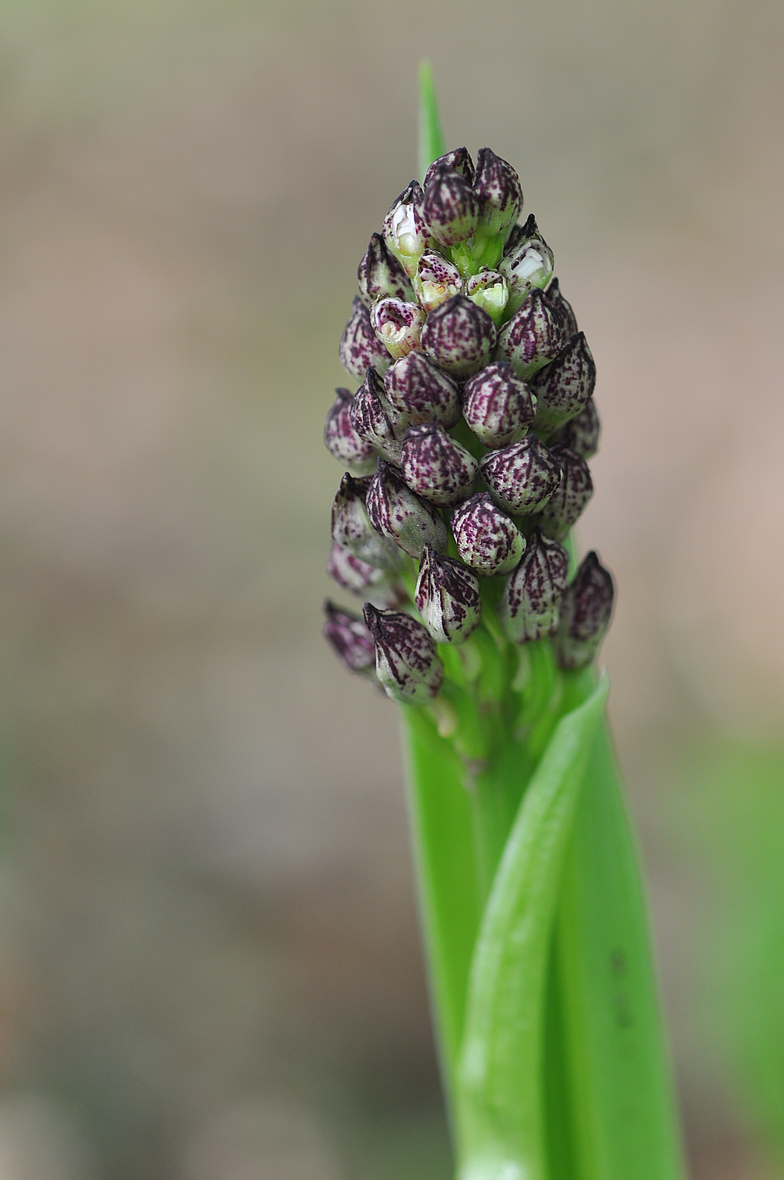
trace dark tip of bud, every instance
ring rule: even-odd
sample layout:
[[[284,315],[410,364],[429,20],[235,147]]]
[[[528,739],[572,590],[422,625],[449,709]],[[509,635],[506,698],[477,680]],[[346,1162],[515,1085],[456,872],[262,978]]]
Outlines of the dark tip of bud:
[[[522,560],[506,581],[498,606],[498,617],[504,632],[511,641],[518,644],[543,638],[554,633],[558,624],[560,602],[564,594],[568,573],[568,554],[558,543],[543,537],[539,529],[534,528]]]
[[[455,509],[451,518],[452,531],[460,558],[478,573],[486,577],[507,573],[516,567],[526,547],[526,541],[512,520],[497,507],[487,492],[476,494]]]
[[[375,469],[376,454],[372,445],[358,435],[351,422],[351,409],[353,397],[349,390],[340,387],[336,392],[336,399],[328,413],[324,433],[324,441],[329,453],[355,476],[370,474]]]
[[[547,289],[547,296],[563,317],[566,333],[570,338],[579,331],[578,326],[573,308],[561,292],[558,277],[553,277]]]
[[[564,669],[577,670],[590,664],[595,657],[611,619],[614,601],[614,586],[612,576],[600,563],[596,551],[590,551],[582,562],[573,581],[567,589],[562,604],[556,644],[556,653],[559,665]]]
[[[446,167],[458,173],[469,185],[473,185],[475,174],[474,164],[468,151],[464,146],[450,151],[435,160],[428,168],[424,178],[423,187],[426,191],[434,175],[442,167]]]
[[[511,363],[517,375],[524,380],[530,379],[536,371],[555,358],[566,341],[564,323],[560,314],[542,290],[534,288],[510,320],[502,329],[498,338],[497,357]]]
[[[422,624],[405,613],[379,610],[366,602],[363,612],[366,625],[373,638],[375,649],[376,673],[388,696],[392,699],[404,704],[424,704],[436,696],[443,681],[443,665],[437,654],[434,641]]]
[[[593,393],[596,380],[596,367],[583,332],[579,332],[570,339],[550,364],[540,372],[532,383],[532,389],[537,398],[537,410],[534,425],[535,430],[545,436],[551,435],[583,410]]]
[[[561,481],[547,502],[541,514],[540,525],[543,532],[558,541],[564,541],[590,499],[593,492],[593,484],[588,466],[584,459],[563,445],[559,444],[551,447],[550,452],[561,468],[563,473]]]
[[[353,301],[352,314],[344,331],[339,348],[339,358],[345,370],[357,380],[362,380],[368,368],[374,368],[383,374],[391,362],[388,351],[378,340],[371,324],[369,311],[358,296]]]
[[[590,398],[582,411],[569,421],[560,429],[555,437],[557,442],[567,447],[586,460],[592,458],[598,451],[600,435],[600,422],[593,398]]]
[[[486,447],[497,448],[519,440],[525,436],[534,417],[536,401],[527,385],[515,375],[511,364],[502,361],[492,363],[479,371],[466,382],[463,393],[464,416],[470,428]]]
[[[326,619],[323,629],[323,635],[345,667],[352,672],[366,675],[373,672],[375,661],[375,649],[372,636],[363,619],[334,605],[328,598],[323,607]]]
[[[397,471],[386,462],[380,460],[376,472],[369,485],[366,502],[368,515],[373,527],[385,537],[393,541],[410,556],[419,558],[426,542],[441,552],[446,546],[447,536],[445,524],[436,509],[412,490]]]
[[[415,601],[429,633],[438,642],[464,642],[478,625],[481,617],[481,598],[479,584],[475,575],[460,562],[435,552],[430,546],[426,545],[423,551],[415,595]]]
[[[478,471],[478,464],[471,454],[457,442],[438,423],[426,423],[412,427],[407,431],[403,443],[401,464],[404,478],[408,486],[434,504],[451,507],[467,497],[473,488]]]
[[[421,352],[415,351],[395,362],[387,372],[384,382],[387,400],[394,413],[409,425],[415,425],[433,420],[439,422],[448,429],[456,425],[461,415],[460,395],[456,384]]]
[[[422,334],[422,348],[436,364],[458,378],[466,377],[475,372],[490,360],[497,338],[497,333],[491,317],[473,302],[464,296],[456,295],[440,306],[428,316]]]
[[[509,232],[504,248],[504,257],[509,257],[521,243],[530,238],[535,236],[539,236],[538,228],[535,216],[531,212],[523,225],[514,225]]]
[[[475,191],[459,172],[447,165],[442,164],[433,170],[425,190],[422,211],[423,217],[431,235],[440,246],[447,248],[455,246],[469,238],[475,232],[479,211],[479,201]]]
[[[383,344],[393,358],[397,359],[420,347],[420,340],[425,314],[416,304],[393,298],[386,298],[375,304],[370,314],[371,324],[378,340]]]
[[[490,234],[503,233],[517,218],[523,206],[523,195],[519,177],[516,171],[509,163],[498,156],[490,148],[481,148],[478,154],[474,187],[480,201],[480,222]]]
[[[388,249],[382,236],[375,232],[371,238],[369,246],[358,267],[358,280],[360,295],[365,304],[370,305],[381,298],[393,297],[405,300],[413,297],[412,289],[405,271],[395,257]]]
[[[394,463],[399,464],[402,447],[396,436],[393,415],[386,401],[384,385],[375,370],[369,368],[363,383],[357,391],[350,406],[350,423],[358,437]]]
[[[407,601],[408,595],[402,583],[384,571],[361,560],[350,551],[333,541],[327,563],[327,573],[343,589],[371,600],[374,605],[385,608],[393,608],[401,606]]]
[[[482,458],[480,465],[482,476],[492,497],[500,507],[513,515],[534,515],[542,510],[561,480],[561,469],[556,459],[535,436],[529,435],[519,441],[499,450],[491,451]]]

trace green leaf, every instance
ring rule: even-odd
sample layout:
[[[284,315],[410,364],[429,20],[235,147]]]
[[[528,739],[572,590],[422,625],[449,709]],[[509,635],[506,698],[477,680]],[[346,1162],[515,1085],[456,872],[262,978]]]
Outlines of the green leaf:
[[[584,702],[561,718],[525,793],[498,870],[483,918],[472,964],[457,1088],[457,1125],[461,1180],[547,1180],[547,1167],[543,1101],[543,1034],[547,968],[562,870],[582,778],[608,691],[606,677]]]
[[[445,153],[446,149],[440,120],[431,63],[426,60],[420,62],[419,75],[419,158],[420,180],[423,180],[428,167],[436,159]]]

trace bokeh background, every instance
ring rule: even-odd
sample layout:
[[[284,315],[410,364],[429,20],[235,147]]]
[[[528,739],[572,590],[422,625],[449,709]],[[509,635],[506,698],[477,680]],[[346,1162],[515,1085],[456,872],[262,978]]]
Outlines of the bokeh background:
[[[336,354],[360,256],[391,201],[415,172],[416,62],[432,57],[448,144],[489,145],[516,165],[598,363],[603,440],[581,536],[616,573],[621,597],[604,656],[613,674],[612,718],[645,853],[682,1107],[694,1180],[767,1180],[784,1175],[784,498],[782,356],[784,293],[784,9],[778,0],[594,0],[547,4],[497,0],[5,0],[0,10],[0,732],[3,790],[0,854],[0,1180],[447,1180],[449,1164],[416,930],[394,709],[341,670],[319,637],[330,502],[340,473],[320,444],[323,418],[342,377]]]

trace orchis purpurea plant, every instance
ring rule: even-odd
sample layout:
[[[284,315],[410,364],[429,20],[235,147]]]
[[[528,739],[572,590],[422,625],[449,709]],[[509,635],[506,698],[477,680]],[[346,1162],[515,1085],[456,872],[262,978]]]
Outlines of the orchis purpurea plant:
[[[346,667],[370,680],[400,706],[434,1019],[460,1180],[680,1180],[683,1173],[637,861],[604,716],[608,683],[594,663],[613,610],[614,582],[594,551],[578,562],[569,535],[593,491],[588,462],[598,448],[599,423],[593,398],[596,373],[592,353],[553,272],[553,255],[532,214],[522,221],[523,193],[516,169],[489,149],[444,151],[430,73],[422,68],[422,182],[412,181],[394,201],[358,267],[359,291],[340,345],[341,362],[358,387],[339,390],[326,422],[325,445],[346,470],[333,505],[330,573],[340,586],[365,600],[361,616],[327,602],[325,636]]]

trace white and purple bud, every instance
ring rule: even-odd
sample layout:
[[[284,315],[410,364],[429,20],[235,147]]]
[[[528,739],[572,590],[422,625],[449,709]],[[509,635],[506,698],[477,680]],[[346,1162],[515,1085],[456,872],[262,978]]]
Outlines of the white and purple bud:
[[[431,421],[436,421],[448,429],[454,427],[461,418],[460,395],[456,384],[420,351],[414,351],[394,363],[386,373],[384,381],[387,401],[396,417],[410,425]]]
[[[469,185],[473,185],[475,174],[475,169],[469,151],[464,147],[449,151],[432,162],[426,171],[422,187],[426,190],[431,182],[436,171],[442,167],[446,167],[458,173]]]
[[[513,515],[533,515],[541,511],[559,484],[562,476],[561,468],[556,459],[535,435],[528,435],[523,439],[504,448],[487,453],[480,462],[482,476],[494,501],[503,509]]]
[[[583,332],[579,332],[568,341],[555,358],[532,382],[532,389],[537,398],[537,409],[534,427],[543,436],[551,435],[585,408],[594,391],[596,379],[596,370],[594,361]]]
[[[566,340],[563,318],[542,290],[534,288],[510,320],[501,330],[498,337],[497,358],[509,361],[520,378],[526,380],[555,357],[564,345]]]
[[[516,376],[512,367],[508,362],[501,361],[492,363],[479,371],[466,382],[463,393],[463,410],[466,421],[472,431],[487,448],[499,448],[520,440],[526,435],[535,415],[536,401],[526,383]]]
[[[539,232],[535,218],[531,213],[523,227],[517,227],[506,247],[498,268],[507,281],[509,288],[508,312],[513,313],[520,307],[533,289],[546,287],[552,276],[554,263],[553,254]]]
[[[376,674],[388,696],[399,703],[418,705],[425,704],[437,695],[443,681],[444,669],[436,650],[435,643],[424,626],[409,615],[401,612],[379,610],[367,602],[363,611],[366,624],[374,640]]]
[[[392,297],[410,301],[413,297],[412,288],[405,270],[390,251],[381,235],[373,233],[368,248],[359,265],[357,274],[360,296],[364,303],[369,306],[382,298]]]
[[[479,583],[475,575],[460,562],[436,552],[427,544],[423,550],[415,594],[415,601],[429,634],[439,643],[463,643],[479,624],[481,616],[481,599]]]
[[[342,547],[348,549],[362,561],[377,568],[397,572],[404,562],[399,549],[387,536],[380,535],[371,523],[366,504],[367,496],[371,481],[367,479],[355,479],[347,472],[342,479],[332,507],[331,532],[333,541]]]
[[[598,451],[600,432],[600,422],[593,398],[590,398],[582,411],[569,421],[560,429],[555,437],[555,441],[567,447],[587,460],[593,457]]]
[[[327,573],[336,583],[346,590],[373,602],[374,605],[385,608],[395,608],[401,606],[407,601],[408,595],[403,584],[387,572],[370,565],[356,557],[354,553],[333,541],[327,563]]]
[[[422,332],[421,344],[424,350],[435,363],[452,375],[462,379],[474,373],[489,361],[497,342],[497,331],[491,317],[473,302],[463,295],[455,295],[428,316]]]
[[[523,206],[523,195],[519,177],[514,168],[488,148],[481,148],[478,153],[474,187],[480,203],[479,224],[489,236],[505,233],[516,220]]]
[[[424,192],[422,215],[432,238],[443,248],[453,247],[474,235],[479,215],[479,199],[471,184],[455,169],[444,163],[433,169]]]
[[[507,637],[514,643],[519,644],[544,638],[554,633],[558,625],[560,604],[566,588],[568,572],[568,553],[558,543],[543,536],[539,529],[535,527],[521,562],[506,580],[497,608],[499,621]]]
[[[367,490],[366,503],[369,520],[375,530],[412,557],[419,558],[426,542],[439,551],[443,551],[447,544],[447,531],[443,520],[434,507],[414,492],[394,468],[381,460]]]
[[[410,488],[431,502],[440,506],[452,507],[469,496],[474,486],[478,472],[478,464],[472,455],[437,423],[431,422],[413,426],[407,431],[403,441],[401,465],[404,479]]]
[[[547,502],[542,512],[539,523],[544,534],[560,542],[565,540],[593,494],[593,485],[588,465],[583,458],[565,446],[560,444],[550,447],[550,453],[557,461],[563,472],[561,481]]]
[[[377,338],[372,326],[369,312],[359,297],[355,297],[352,306],[352,314],[343,333],[339,348],[340,361],[346,371],[357,380],[362,380],[368,368],[374,368],[382,375],[391,363],[389,353]]]
[[[563,669],[578,670],[593,662],[611,620],[614,601],[614,586],[612,576],[600,563],[595,550],[586,555],[574,579],[567,589],[561,607],[559,625],[555,644],[557,661]]]
[[[323,607],[326,619],[323,629],[323,635],[347,670],[374,678],[375,656],[375,647],[372,635],[363,619],[334,605],[328,598]]]
[[[375,370],[369,368],[364,382],[357,391],[350,405],[350,424],[358,437],[392,462],[399,465],[401,457],[402,445],[396,436],[394,415],[386,400],[384,384]]]
[[[401,264],[410,278],[414,274],[419,257],[431,241],[422,214],[423,191],[417,181],[412,181],[392,205],[385,218],[382,233],[388,249]]]
[[[419,260],[413,279],[413,287],[419,303],[425,312],[430,312],[456,294],[462,292],[462,280],[459,270],[439,253],[434,251],[425,251]]]
[[[353,396],[347,388],[337,388],[336,399],[327,416],[324,433],[324,441],[329,453],[355,476],[370,475],[375,468],[377,457],[376,452],[372,444],[359,436],[352,424],[350,416]]]
[[[370,320],[377,338],[386,348],[393,359],[397,359],[420,347],[420,341],[425,314],[418,305],[395,298],[387,298],[381,300],[373,306],[370,315]]]
[[[561,292],[558,278],[554,277],[547,289],[547,293],[548,297],[553,304],[560,312],[563,318],[567,335],[570,338],[578,332],[578,327],[575,314],[571,305],[566,299]]]
[[[526,547],[526,540],[512,520],[498,508],[488,493],[484,492],[473,496],[455,509],[451,517],[452,531],[460,558],[478,573],[486,577],[509,573],[519,562]]]
[[[498,271],[485,269],[474,275],[469,276],[466,281],[465,290],[466,296],[489,315],[495,324],[499,325],[507,306],[509,292],[506,281]]]

